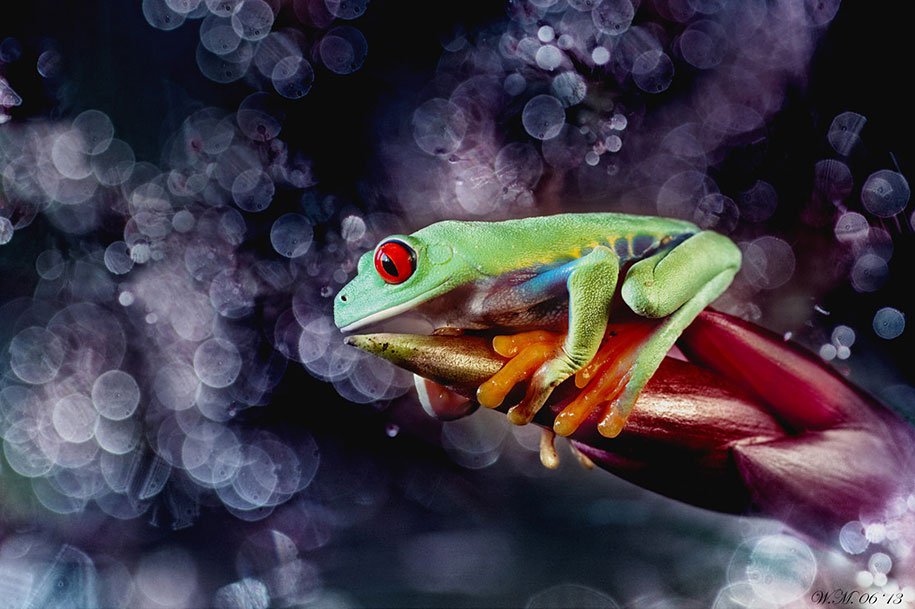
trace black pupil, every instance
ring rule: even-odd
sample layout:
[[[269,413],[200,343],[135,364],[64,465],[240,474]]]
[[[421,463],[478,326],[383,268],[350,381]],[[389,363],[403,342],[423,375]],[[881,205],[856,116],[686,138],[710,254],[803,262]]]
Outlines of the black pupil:
[[[399,277],[399,273],[397,267],[388,255],[382,252],[381,262],[384,269],[387,273],[395,277]]]

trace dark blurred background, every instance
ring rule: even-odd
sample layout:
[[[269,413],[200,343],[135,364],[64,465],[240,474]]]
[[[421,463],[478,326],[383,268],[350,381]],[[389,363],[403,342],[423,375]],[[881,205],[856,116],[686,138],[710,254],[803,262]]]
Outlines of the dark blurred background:
[[[540,471],[533,452],[523,467],[504,459],[489,469],[474,470],[457,467],[437,443],[438,423],[421,421],[393,438],[386,431],[404,410],[418,408],[409,395],[384,408],[350,404],[299,365],[291,362],[268,407],[244,412],[241,423],[274,429],[303,428],[314,434],[330,465],[320,486],[296,501],[299,512],[282,516],[305,531],[297,541],[324,581],[326,606],[517,606],[537,590],[572,580],[642,607],[701,607],[713,599],[741,536],[765,526],[750,519],[719,516],[657,497],[598,472],[579,473],[568,460],[557,475]],[[252,90],[246,83],[216,84],[202,77],[193,59],[198,38],[195,22],[166,33],[149,27],[135,2],[28,0],[5,6],[0,37],[15,37],[24,48],[21,59],[4,67],[4,76],[24,101],[11,111],[13,122],[71,118],[90,107],[104,111],[139,159],[158,164],[166,139],[199,106],[218,106],[233,111]],[[782,109],[771,119],[765,144],[740,146],[713,170],[722,186],[764,173],[779,192],[782,204],[770,224],[773,231],[801,234],[816,161],[830,154],[825,134],[835,115],[851,110],[867,117],[862,145],[848,161],[858,188],[875,169],[890,168],[912,177],[915,161],[913,4],[878,4],[846,0],[818,43],[806,81],[790,85]],[[387,204],[396,215],[396,202],[365,201],[385,169],[379,166],[379,140],[390,114],[417,105],[442,53],[442,43],[461,31],[474,33],[506,18],[502,2],[375,2],[357,22],[370,47],[364,67],[346,77],[319,70],[311,93],[299,100],[281,100],[286,114],[281,137],[310,160],[320,188],[357,209]],[[836,363],[873,393],[888,385],[915,382],[915,333],[909,326],[896,340],[882,340],[869,331],[876,310],[889,305],[908,315],[915,307],[911,279],[915,253],[910,205],[902,215],[879,222],[894,238],[887,282],[879,290],[861,294],[846,282],[823,294],[816,304],[829,314],[812,321],[825,328],[840,322],[858,330],[852,361]],[[239,545],[271,526],[270,521],[247,523],[235,519],[217,506],[204,506],[196,526],[176,532],[147,530],[127,543],[112,544],[101,534],[94,550],[135,558],[168,542],[198,558],[198,574],[210,587],[228,583]],[[120,237],[122,227],[112,222],[85,238],[62,234],[39,216],[11,246],[0,248],[3,300],[31,294],[36,283],[34,257],[46,247],[77,248],[79,239],[104,245]],[[57,78],[45,79],[34,69],[39,54],[57,48],[64,64]],[[800,266],[822,255],[818,239],[792,242]],[[298,205],[292,200],[257,219],[265,241],[271,220]],[[288,7],[280,13],[276,26],[297,24]],[[915,412],[903,391],[892,406]],[[453,575],[435,580],[438,567]],[[798,328],[772,327],[781,333]]]

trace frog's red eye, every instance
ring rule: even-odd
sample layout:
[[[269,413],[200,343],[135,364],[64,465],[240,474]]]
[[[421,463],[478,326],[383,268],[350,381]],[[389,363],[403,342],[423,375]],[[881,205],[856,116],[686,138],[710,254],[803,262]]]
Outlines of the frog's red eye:
[[[414,273],[416,265],[416,255],[414,250],[404,242],[393,239],[382,243],[376,248],[374,259],[375,268],[384,281],[390,284],[398,284],[404,282]]]

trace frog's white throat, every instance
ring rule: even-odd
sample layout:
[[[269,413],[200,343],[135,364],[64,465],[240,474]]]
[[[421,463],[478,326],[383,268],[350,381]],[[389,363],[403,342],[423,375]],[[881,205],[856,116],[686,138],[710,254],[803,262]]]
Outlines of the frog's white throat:
[[[340,328],[341,332],[348,333],[385,320],[389,319],[414,308],[431,298],[430,294],[423,294],[405,302],[371,314]]]

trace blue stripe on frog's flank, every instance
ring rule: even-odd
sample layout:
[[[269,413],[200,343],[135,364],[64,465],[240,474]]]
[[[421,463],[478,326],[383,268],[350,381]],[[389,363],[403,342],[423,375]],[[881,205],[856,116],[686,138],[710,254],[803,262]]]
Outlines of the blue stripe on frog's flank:
[[[530,302],[535,302],[552,293],[560,293],[564,289],[569,276],[576,266],[581,262],[582,258],[575,258],[543,266],[535,276],[515,288],[519,296]]]

